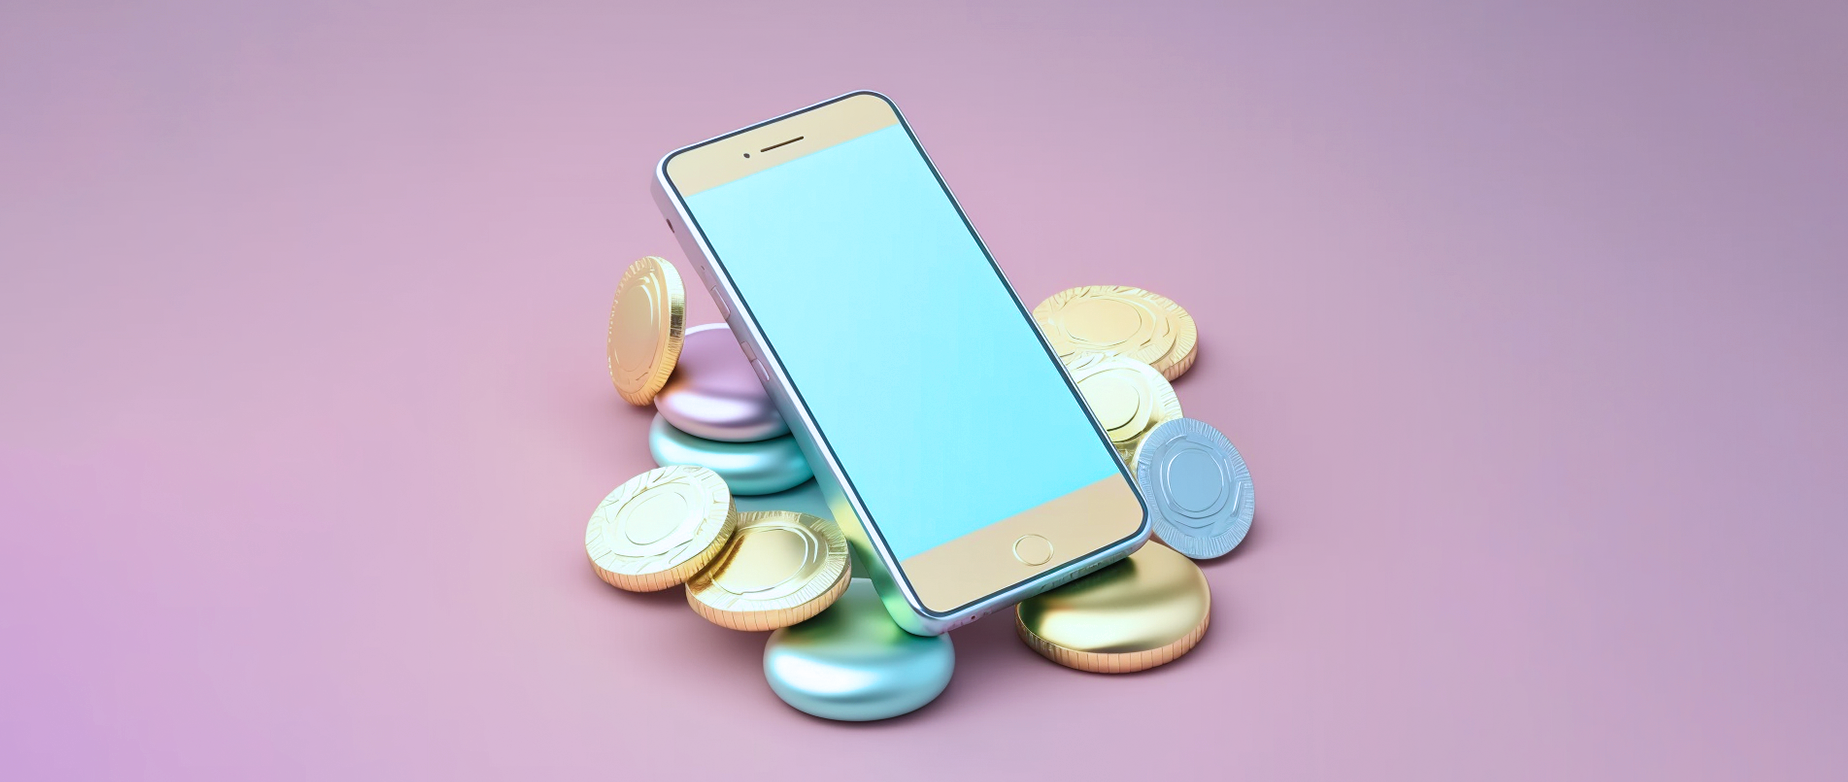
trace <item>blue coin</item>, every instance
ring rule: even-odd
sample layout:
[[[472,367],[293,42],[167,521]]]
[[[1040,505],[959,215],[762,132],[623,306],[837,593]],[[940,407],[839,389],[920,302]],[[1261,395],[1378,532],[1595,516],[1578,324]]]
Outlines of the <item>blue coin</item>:
[[[1138,447],[1133,464],[1138,484],[1148,505],[1154,533],[1171,548],[1193,559],[1209,559],[1224,555],[1237,546],[1248,534],[1255,512],[1255,491],[1247,464],[1229,440],[1213,426],[1194,419],[1181,418],[1164,422],[1148,433]]]
[[[757,495],[784,491],[809,480],[813,474],[794,437],[789,435],[753,442],[724,442],[702,439],[676,429],[658,414],[651,424],[648,438],[651,454],[658,465],[699,465],[711,469],[723,478],[734,495]]]
[[[773,632],[765,648],[764,669],[769,686],[781,699],[798,710],[826,719],[856,721],[885,719],[914,711],[932,701],[947,687],[954,669],[954,650],[948,634],[930,637],[910,635],[892,621],[870,580],[855,578],[841,599],[811,620]]]

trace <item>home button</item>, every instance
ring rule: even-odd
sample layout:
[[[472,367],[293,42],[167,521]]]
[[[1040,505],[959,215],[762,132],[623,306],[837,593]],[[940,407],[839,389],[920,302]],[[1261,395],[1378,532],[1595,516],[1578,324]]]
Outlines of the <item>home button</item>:
[[[1051,559],[1053,551],[1052,543],[1042,536],[1034,534],[1028,534],[1020,537],[1013,543],[1013,554],[1022,563],[1031,566],[1043,565]]]

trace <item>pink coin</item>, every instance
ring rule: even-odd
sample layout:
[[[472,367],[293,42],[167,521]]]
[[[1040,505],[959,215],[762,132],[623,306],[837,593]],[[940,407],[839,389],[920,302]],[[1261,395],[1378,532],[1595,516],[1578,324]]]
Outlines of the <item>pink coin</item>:
[[[692,327],[685,334],[680,357],[666,385],[654,398],[659,413],[675,428],[700,438],[731,442],[759,441],[785,434],[790,431],[725,323]]]

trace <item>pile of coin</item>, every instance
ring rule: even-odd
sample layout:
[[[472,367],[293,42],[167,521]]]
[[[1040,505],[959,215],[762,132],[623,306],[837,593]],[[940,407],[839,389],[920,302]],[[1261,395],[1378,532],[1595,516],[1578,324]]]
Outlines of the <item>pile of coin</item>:
[[[1130,557],[1079,580],[1024,601],[1016,608],[1016,630],[1022,641],[1049,660],[1080,670],[1109,673],[1133,672],[1165,664],[1186,653],[1203,638],[1210,618],[1210,588],[1193,560],[1224,556],[1240,543],[1248,533],[1254,512],[1253,486],[1245,460],[1222,433],[1202,421],[1186,418],[1171,383],[1194,365],[1198,351],[1197,327],[1191,315],[1171,300],[1143,289],[1119,286],[1085,286],[1062,291],[1033,308],[1034,319],[1142,490],[1158,543],[1151,542]]]
[[[647,438],[658,468],[624,482],[599,505],[586,530],[586,550],[599,577],[622,590],[651,591],[684,584],[692,610],[717,625],[740,630],[775,630],[767,641],[763,667],[772,691],[796,709],[834,720],[867,720],[894,717],[930,703],[947,685],[955,664],[949,636],[912,637],[890,619],[868,580],[852,578],[851,556],[840,530],[825,517],[771,506],[815,506],[811,469],[744,352],[725,323],[685,328],[685,290],[672,263],[648,256],[627,268],[612,305],[607,342],[610,376],[623,400],[657,410]],[[1166,297],[1133,287],[1091,286],[1062,291],[1034,308],[1033,317],[1144,494],[1158,543],[1151,542],[1127,559],[1018,605],[1016,631],[1026,645],[1053,662],[1080,670],[1113,673],[1142,670],[1176,660],[1201,640],[1209,623],[1211,598],[1206,578],[1192,560],[1224,556],[1245,538],[1254,514],[1251,476],[1240,454],[1217,428],[1184,416],[1173,385],[1197,359],[1198,336],[1192,316]],[[739,512],[738,497],[754,500],[760,510]]]
[[[657,408],[647,441],[658,468],[631,479],[607,496],[586,527],[586,549],[599,578],[626,591],[652,591],[684,584],[688,606],[707,621],[734,630],[769,631],[763,663],[770,689],[794,708],[832,720],[869,720],[893,717],[927,705],[947,686],[955,663],[950,638],[909,636],[891,620],[867,579],[853,579],[847,542],[832,520],[794,509],[825,510],[806,460],[737,341],[724,323],[686,328],[684,291],[677,269],[660,257],[637,260],[624,274],[612,305],[606,343],[611,380],[625,401]],[[740,497],[759,508],[740,512]]]
[[[739,512],[725,481],[714,471],[700,466],[669,466],[650,470],[625,482],[602,501],[587,524],[585,544],[593,569],[606,583],[630,591],[655,591],[685,584],[688,603],[695,612],[717,625],[737,630],[768,630],[795,624],[822,612],[846,590],[850,571],[846,540],[832,521],[793,511]]]
[[[1255,509],[1252,479],[1243,457],[1224,435],[1205,422],[1185,418],[1171,382],[1186,372],[1197,360],[1197,330],[1192,316],[1169,299],[1142,289],[1116,286],[1086,286],[1059,292],[1033,309],[1033,318],[1064,364],[1085,401],[1133,473],[1149,505],[1157,538],[1192,559],[1212,559],[1230,552],[1248,533]]]
[[[728,326],[720,322],[686,329],[684,287],[673,264],[652,255],[632,263],[623,276],[611,308],[606,345],[611,380],[624,400],[639,406],[654,405],[658,413],[649,431],[649,450],[658,465],[700,465],[721,475],[735,495],[758,495],[784,491],[811,479],[813,473],[766,389],[761,385]]]

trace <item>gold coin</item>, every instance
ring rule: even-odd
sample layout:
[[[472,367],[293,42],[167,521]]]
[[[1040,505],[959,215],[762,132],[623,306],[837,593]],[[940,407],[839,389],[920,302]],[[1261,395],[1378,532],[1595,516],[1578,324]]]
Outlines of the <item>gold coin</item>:
[[[770,630],[800,623],[828,607],[846,590],[850,576],[847,542],[839,529],[830,521],[804,513],[777,510],[742,513],[730,543],[709,566],[687,581],[688,602],[695,611],[715,624],[736,630]]]
[[[1146,435],[1158,425],[1183,416],[1178,398],[1168,381],[1146,364],[1125,357],[1094,353],[1079,355],[1067,360],[1067,367],[1087,406],[1106,431],[1126,465],[1133,465],[1136,449]]]
[[[696,466],[670,466],[651,470],[625,482],[603,500],[588,522],[585,548],[600,579],[628,591],[655,591],[683,583],[714,559],[733,535],[738,516],[731,493],[722,478],[707,468]]]
[[[1062,360],[1089,352],[1119,355],[1149,364],[1170,381],[1179,377],[1191,367],[1197,356],[1197,329],[1192,316],[1172,300],[1142,289],[1124,286],[1084,286],[1057,293],[1034,308],[1033,317]]]
[[[612,305],[606,340],[609,374],[622,399],[639,406],[647,405],[666,383],[678,359],[685,331],[686,303],[684,287],[675,266],[662,258],[650,256],[637,261],[626,269],[619,283]]]
[[[1150,542],[1128,558],[1088,576],[1022,602],[1016,610],[1016,632],[1029,647],[1054,662],[1079,670],[1103,673],[1126,673],[1148,669],[1173,661],[1194,647],[1203,637],[1209,624],[1211,599],[1208,581],[1192,560],[1158,543]]]

